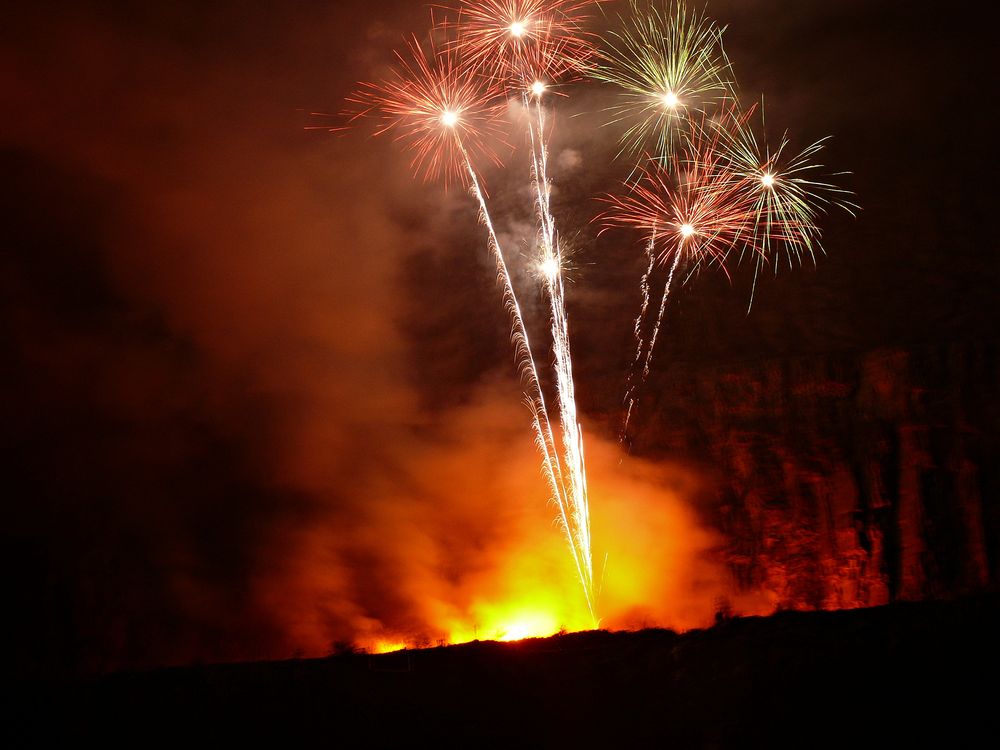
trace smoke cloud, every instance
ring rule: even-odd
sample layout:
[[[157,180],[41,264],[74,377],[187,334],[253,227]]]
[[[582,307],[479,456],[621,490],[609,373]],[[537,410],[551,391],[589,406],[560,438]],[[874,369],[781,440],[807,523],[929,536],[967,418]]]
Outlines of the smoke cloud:
[[[294,18],[206,9],[112,14],[93,8],[23,18],[28,34],[3,46],[3,90],[2,157],[15,186],[7,191],[10,234],[3,272],[4,348],[13,366],[4,385],[22,397],[6,406],[5,450],[18,496],[5,546],[8,570],[19,570],[15,599],[25,613],[14,637],[28,642],[23,669],[108,669],[122,666],[328,652],[333,642],[419,642],[509,635],[524,623],[537,630],[591,626],[553,507],[548,505],[508,347],[508,332],[474,207],[462,192],[416,183],[389,141],[303,131],[309,109],[334,109],[356,79],[377,74],[398,32],[360,19],[352,8],[315,7]],[[608,554],[601,613],[607,626],[692,625],[706,623],[725,584],[707,556],[716,540],[702,528],[686,501],[698,479],[683,470],[622,460],[597,427],[588,437],[596,551]],[[493,174],[490,186],[504,238],[518,255],[530,253],[530,195],[524,154],[513,157],[509,185]],[[556,164],[565,175],[580,170],[581,153],[568,144]],[[542,336],[544,304],[528,294],[526,304]],[[364,43],[342,37],[346,26],[361,29]],[[516,283],[527,290],[525,262]],[[385,17],[412,20],[405,9]]]

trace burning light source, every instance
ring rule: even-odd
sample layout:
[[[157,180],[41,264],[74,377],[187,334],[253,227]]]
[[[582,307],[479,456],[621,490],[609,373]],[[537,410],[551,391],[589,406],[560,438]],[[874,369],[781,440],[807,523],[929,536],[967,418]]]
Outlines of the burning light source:
[[[512,36],[519,38],[523,37],[526,32],[526,22],[519,21],[515,21],[510,25],[509,30]]]
[[[689,238],[695,234],[695,229],[693,225],[689,223],[685,223],[680,226],[680,233],[684,239]]]
[[[663,103],[667,108],[674,109],[680,104],[680,100],[674,92],[669,90],[661,96]]]
[[[447,127],[452,128],[457,125],[459,117],[457,112],[450,110],[445,110],[442,114],[440,118],[443,125]]]
[[[537,80],[531,85],[530,89],[531,93],[536,97],[541,97],[546,90],[546,86],[541,80]]]
[[[775,178],[772,174],[768,173],[764,173],[761,178],[761,184],[766,188],[772,188],[775,182]]]

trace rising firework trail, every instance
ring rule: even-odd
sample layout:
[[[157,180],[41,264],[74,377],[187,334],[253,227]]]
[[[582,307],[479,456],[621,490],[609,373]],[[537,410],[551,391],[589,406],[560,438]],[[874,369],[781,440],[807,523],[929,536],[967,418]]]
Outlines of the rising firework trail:
[[[565,295],[563,255],[550,202],[551,186],[548,174],[548,129],[543,101],[553,85],[578,75],[594,52],[590,38],[581,31],[584,9],[593,3],[568,0],[489,0],[463,3],[458,45],[474,59],[483,61],[512,95],[519,96],[527,116],[532,160],[532,180],[538,224],[539,266],[549,304],[557,400],[560,421],[563,475],[561,519],[592,616],[597,617],[590,518],[583,436],[577,411]]]
[[[489,145],[505,102],[500,82],[477,69],[482,61],[448,35],[452,28],[446,25],[435,26],[426,48],[415,37],[408,42],[404,53],[397,53],[398,64],[387,81],[363,85],[349,101],[360,108],[351,119],[367,115],[378,117],[382,123],[377,133],[395,132],[405,148],[415,153],[410,166],[426,179],[442,178],[447,182],[458,178],[469,187],[478,204],[480,219],[487,231],[489,249],[496,264],[497,276],[512,326],[512,339],[545,475],[553,502],[557,506],[590,611],[594,617],[594,592],[590,545],[590,528],[581,440],[576,416],[571,367],[564,365],[570,383],[568,390],[560,380],[559,400],[561,413],[572,418],[571,426],[563,418],[563,458],[554,433],[519,301],[475,165],[475,155],[499,161]],[[563,312],[559,330],[567,331]],[[434,44],[437,36],[445,40],[443,45]]]
[[[638,180],[626,182],[626,195],[605,198],[610,207],[601,217],[604,227],[625,226],[639,229],[642,234],[649,265],[640,285],[643,298],[642,307],[635,323],[636,351],[627,380],[622,431],[623,440],[636,403],[637,392],[648,376],[667,307],[679,270],[689,278],[705,267],[716,265],[727,273],[725,264],[732,250],[755,232],[752,194],[744,177],[733,172],[720,153],[721,135],[700,126],[695,126],[686,138],[683,153],[676,151],[667,164],[653,157],[637,170]],[[642,334],[642,326],[650,300],[650,278],[656,259],[668,270],[658,309],[647,340]]]
[[[656,233],[654,227],[649,239],[645,244],[645,250],[647,261],[647,267],[640,280],[641,305],[633,326],[633,337],[635,345],[635,354],[628,367],[628,373],[626,378],[625,413],[623,420],[623,425],[619,438],[620,443],[624,441],[626,429],[629,423],[635,402],[635,393],[634,374],[645,349],[645,340],[643,334],[643,325],[649,308],[651,291],[651,281],[656,262]],[[665,305],[661,304],[660,318]]]
[[[544,137],[545,119],[539,92],[535,97],[537,121],[530,124],[533,156],[533,183],[535,188],[541,253],[540,264],[550,305],[550,318],[564,460],[567,467],[568,481],[567,492],[573,517],[571,545],[586,579],[585,586],[591,611],[593,615],[596,595],[594,588],[589,506],[582,430],[578,421],[569,334],[569,322],[565,304],[564,261],[549,200],[551,193],[547,170],[548,152]]]

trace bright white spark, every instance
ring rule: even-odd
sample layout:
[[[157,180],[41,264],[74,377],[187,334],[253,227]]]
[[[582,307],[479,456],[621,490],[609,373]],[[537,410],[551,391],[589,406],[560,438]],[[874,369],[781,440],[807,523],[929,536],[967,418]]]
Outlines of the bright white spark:
[[[443,125],[447,127],[452,128],[456,126],[459,119],[458,113],[451,110],[445,110],[442,114],[440,119]]]
[[[766,188],[772,188],[775,182],[775,176],[769,173],[764,173],[761,177],[761,181],[762,185]]]
[[[520,21],[515,21],[510,25],[509,30],[512,36],[517,38],[521,38],[525,34],[526,30],[526,22]]]
[[[663,94],[661,98],[664,106],[671,109],[675,108],[680,104],[680,100],[674,92],[668,90],[667,92]]]
[[[545,84],[541,81],[535,81],[530,88],[532,94],[536,97],[541,97],[547,88]]]
[[[689,238],[694,235],[696,230],[692,224],[689,223],[685,223],[680,226],[680,233],[683,238]]]
[[[540,269],[547,280],[554,281],[558,275],[560,270],[558,261],[553,257],[547,257],[540,265]]]

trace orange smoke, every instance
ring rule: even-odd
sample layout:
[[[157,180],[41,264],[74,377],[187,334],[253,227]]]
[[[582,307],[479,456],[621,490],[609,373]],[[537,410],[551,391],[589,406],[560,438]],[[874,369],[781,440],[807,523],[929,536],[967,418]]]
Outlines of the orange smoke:
[[[688,501],[698,492],[699,478],[689,470],[624,458],[617,447],[590,434],[587,445],[596,569],[602,576],[598,624],[591,619],[554,508],[546,502],[538,459],[529,440],[527,413],[516,407],[517,393],[507,384],[480,395],[476,404],[451,411],[433,436],[411,445],[407,463],[373,486],[356,488],[357,506],[365,509],[361,521],[331,515],[291,534],[287,540],[290,563],[260,583],[264,605],[279,615],[289,641],[310,654],[326,653],[334,642],[348,642],[375,651],[484,639],[513,640],[601,626],[614,629],[659,626],[683,629],[710,624],[720,599],[729,592],[725,570],[710,554],[719,540],[699,522]]]

